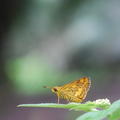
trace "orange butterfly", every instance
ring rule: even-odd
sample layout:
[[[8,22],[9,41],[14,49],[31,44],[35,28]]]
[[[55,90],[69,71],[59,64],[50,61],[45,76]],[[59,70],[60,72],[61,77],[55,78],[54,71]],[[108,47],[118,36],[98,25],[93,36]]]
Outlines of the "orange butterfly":
[[[59,100],[60,98],[65,99],[70,102],[74,102],[78,103],[83,101],[85,98],[90,87],[91,83],[90,79],[87,77],[83,77],[78,80],[76,80],[70,83],[66,84],[62,86],[56,86],[52,88],[51,87],[52,92],[53,92],[57,95],[58,99],[58,104],[59,102]],[[48,87],[44,86],[46,87],[44,88],[50,88]]]

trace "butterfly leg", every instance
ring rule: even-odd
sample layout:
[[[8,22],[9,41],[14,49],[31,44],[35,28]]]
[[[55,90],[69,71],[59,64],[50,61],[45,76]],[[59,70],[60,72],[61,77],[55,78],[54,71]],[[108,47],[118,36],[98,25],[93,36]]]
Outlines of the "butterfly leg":
[[[70,102],[71,101],[68,101],[68,105]]]
[[[57,102],[59,105],[59,95],[57,98]]]

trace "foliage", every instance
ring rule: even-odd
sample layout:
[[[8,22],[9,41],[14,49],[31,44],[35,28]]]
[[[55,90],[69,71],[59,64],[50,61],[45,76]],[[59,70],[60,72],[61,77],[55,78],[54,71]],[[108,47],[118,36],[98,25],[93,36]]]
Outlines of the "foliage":
[[[16,107],[42,107],[57,108],[62,108],[71,110],[80,111],[88,112],[78,117],[76,120],[101,120],[105,118],[108,118],[110,120],[118,120],[120,117],[120,100],[115,101],[112,105],[110,103],[108,99],[98,99],[100,100],[92,101],[94,102],[89,101],[83,104],[79,103],[72,103],[64,104],[48,103],[32,104],[21,104]]]

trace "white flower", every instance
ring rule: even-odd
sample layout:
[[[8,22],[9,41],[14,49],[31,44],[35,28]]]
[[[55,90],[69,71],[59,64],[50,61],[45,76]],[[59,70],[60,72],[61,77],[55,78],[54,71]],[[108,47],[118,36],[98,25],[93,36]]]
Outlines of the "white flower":
[[[106,98],[107,99],[99,99],[95,101],[92,101],[96,104],[102,105],[105,104],[111,105],[110,100]]]

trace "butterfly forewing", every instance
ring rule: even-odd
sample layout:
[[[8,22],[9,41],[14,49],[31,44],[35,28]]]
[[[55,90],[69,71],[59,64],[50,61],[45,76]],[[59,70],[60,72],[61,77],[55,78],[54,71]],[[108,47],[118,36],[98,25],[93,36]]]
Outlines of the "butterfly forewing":
[[[70,83],[66,84],[62,86],[61,87],[61,88],[59,92],[60,97],[69,100],[67,101],[76,102],[82,102],[85,98],[89,89],[91,82],[90,84],[90,79],[88,77],[84,77],[78,80],[76,80]]]

